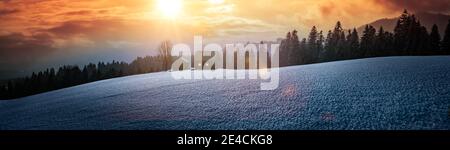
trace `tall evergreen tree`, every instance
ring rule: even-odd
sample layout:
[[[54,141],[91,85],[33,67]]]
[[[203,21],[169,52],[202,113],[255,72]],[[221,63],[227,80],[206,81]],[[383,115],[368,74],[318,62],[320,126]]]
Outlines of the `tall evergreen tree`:
[[[412,16],[409,16],[409,23],[407,27],[406,25],[407,30],[406,31],[406,36],[404,40],[405,44],[403,48],[404,52],[404,54],[409,55],[410,55],[414,54],[417,49],[419,43],[418,42],[418,23],[414,15],[410,15]]]
[[[323,31],[320,31],[318,35],[318,38],[316,44],[316,52],[314,56],[315,58],[314,57],[314,62],[319,62],[320,60],[320,58],[322,54],[324,51],[324,45],[325,39],[323,33]]]
[[[360,56],[363,57],[370,57],[374,55],[373,49],[374,49],[375,38],[376,30],[373,26],[367,25],[366,25],[365,29],[361,38],[360,49]]]
[[[320,31],[318,35],[318,38],[316,43],[317,45],[317,49],[320,51],[322,51],[324,47],[325,41],[326,40],[323,34],[323,31]]]
[[[317,45],[316,43],[318,38],[318,32],[315,26],[313,26],[309,34],[308,39],[308,48],[311,50],[315,50]]]
[[[302,58],[301,54],[302,48],[301,50],[300,45],[301,47],[298,35],[298,31],[296,30],[295,29],[292,33],[292,37],[291,38],[289,50],[290,52],[288,60],[289,60],[289,65],[293,65],[300,64],[302,62],[301,58]]]
[[[396,25],[394,29],[394,45],[395,49],[402,50],[400,51],[406,51],[406,43],[408,31],[409,27],[410,29],[411,20],[410,16],[407,10],[404,10],[404,11],[398,20]],[[405,53],[407,52],[403,52]]]
[[[333,47],[332,37],[333,35],[331,30],[329,30],[327,34],[326,40],[325,42],[324,51],[321,57],[321,60],[324,61],[330,61],[332,56],[333,56],[333,55],[332,51]]]
[[[433,51],[430,51],[431,44],[430,35],[425,27],[421,25],[420,21],[418,21],[417,31],[417,38],[418,43],[416,49],[416,55],[428,55],[433,53]]]
[[[344,58],[345,54],[346,54],[348,49],[346,48],[347,44],[345,32],[342,30],[339,35],[339,38],[337,48],[336,50],[337,56],[336,60],[339,60]]]
[[[357,31],[355,27],[351,33],[350,33],[348,38],[347,39],[347,43],[349,44],[350,54],[348,57],[349,58],[356,58],[358,53],[359,45],[360,45],[359,42],[359,36]]]
[[[385,37],[386,35],[383,27],[381,26],[379,29],[377,34],[375,38],[375,45],[372,45],[377,47],[377,48],[373,50],[372,55],[375,56],[382,56],[383,54],[386,50],[386,37]]]
[[[446,28],[444,36],[442,43],[441,50],[442,48],[443,53],[448,55],[449,53],[450,55],[450,20],[447,22],[449,22]]]
[[[342,25],[340,21],[338,21],[335,26],[330,38],[328,39],[327,44],[327,56],[331,60],[335,60],[339,59],[342,55],[341,49],[342,50],[345,46],[345,34],[343,30]]]
[[[290,47],[291,43],[290,44],[291,38],[291,32],[288,32],[286,35],[285,39],[282,40],[280,44],[280,58],[289,58],[290,51]],[[289,62],[288,59],[280,59],[279,64],[281,66],[287,66]]]
[[[396,50],[394,48],[394,37],[393,33],[387,32],[385,32],[385,39],[386,37],[385,42],[386,42],[385,45],[386,46],[384,52],[383,56],[390,56],[396,54]]]
[[[307,46],[305,50],[304,58],[304,62],[306,63],[310,63],[314,62],[318,54],[317,44],[318,40],[318,32],[315,26],[314,25],[310,32],[308,38]]]
[[[439,53],[440,51],[440,45],[441,37],[439,33],[438,26],[435,24],[434,24],[431,31],[430,36],[430,50],[434,52],[435,53]]]

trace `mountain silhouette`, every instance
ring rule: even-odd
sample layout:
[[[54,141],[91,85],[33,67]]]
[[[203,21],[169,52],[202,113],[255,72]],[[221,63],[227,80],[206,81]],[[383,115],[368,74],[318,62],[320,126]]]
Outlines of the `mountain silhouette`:
[[[428,32],[430,32],[433,25],[433,23],[437,25],[441,36],[443,36],[445,31],[445,29],[448,23],[448,20],[450,20],[450,15],[433,13],[425,12],[420,12],[415,14],[416,17],[420,20],[421,24],[427,28]],[[375,29],[379,29],[382,25],[385,31],[393,32],[394,29],[399,18],[397,17],[395,18],[385,18],[377,20],[368,24],[368,25],[372,25]],[[358,33],[362,33],[364,29],[365,25],[362,26],[357,28]]]

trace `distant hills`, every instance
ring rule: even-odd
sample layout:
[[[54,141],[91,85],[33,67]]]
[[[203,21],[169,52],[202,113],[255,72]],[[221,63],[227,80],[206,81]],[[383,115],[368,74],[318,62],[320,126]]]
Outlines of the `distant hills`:
[[[434,23],[438,26],[440,34],[442,37],[444,35],[445,29],[450,19],[450,15],[440,14],[431,13],[425,12],[420,12],[415,14],[416,17],[420,20],[421,24],[427,28],[429,33]],[[387,31],[393,32],[394,29],[399,18],[397,17],[395,18],[385,18],[377,20],[369,24],[376,28],[377,30],[382,26]],[[362,26],[357,28],[358,33],[362,34],[365,26],[365,25]]]

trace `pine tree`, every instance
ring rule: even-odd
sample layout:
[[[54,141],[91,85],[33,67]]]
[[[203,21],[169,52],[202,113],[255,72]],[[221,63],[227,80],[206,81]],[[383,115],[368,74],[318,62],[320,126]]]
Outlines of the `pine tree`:
[[[440,36],[438,28],[436,24],[434,24],[431,31],[430,36],[430,51],[431,49],[434,53],[435,54],[439,54],[440,50],[440,46],[441,36]]]
[[[299,48],[299,57],[297,58],[300,58],[297,63],[297,65],[301,64],[305,64],[310,63],[311,59],[311,56],[308,50],[308,46],[306,38],[304,38],[300,41]]]
[[[333,55],[333,49],[334,47],[332,39],[333,40],[332,36],[333,36],[331,29],[330,31],[329,29],[327,36],[325,44],[325,47],[324,52],[321,58],[324,61],[330,61]]]
[[[419,20],[418,24],[417,29],[416,33],[417,31],[418,40],[417,40],[418,42],[416,50],[416,54],[421,55],[428,55],[433,53],[433,51],[430,51],[431,44],[430,35],[427,30],[426,27],[422,26]]]
[[[382,26],[381,26],[376,36],[375,41],[375,45],[373,45],[377,47],[378,48],[373,50],[375,51],[371,53],[375,56],[382,56],[383,54],[386,50],[386,41],[385,32]]]
[[[315,26],[313,26],[309,34],[308,39],[308,46],[309,50],[316,50],[317,43],[316,45],[316,43],[318,38],[318,34],[317,30]]]
[[[290,48],[289,50],[291,38],[291,32],[289,32],[286,34],[286,38],[281,41],[280,46],[280,58],[284,58],[282,59],[280,59],[279,64],[281,66],[287,66],[288,64],[289,63],[287,58],[289,58]]]
[[[444,36],[442,43],[442,44],[441,48],[444,54],[449,55],[450,53],[450,19],[449,22],[446,28]]]
[[[337,43],[337,47],[336,51],[337,55],[335,60],[339,60],[343,59],[345,54],[346,54],[347,49],[346,48],[347,43],[346,40],[345,32],[342,30],[339,34],[339,38]]]
[[[289,60],[288,58],[289,64],[290,65],[296,65],[301,63],[302,62],[301,57],[302,54],[301,53],[302,49],[300,47],[300,43],[298,35],[298,31],[294,30],[292,33],[292,38],[291,36],[289,51],[290,51],[289,56]]]
[[[331,34],[328,38],[327,43],[327,56],[328,60],[336,60],[340,59],[342,55],[342,51],[341,51],[345,46],[345,34],[343,30],[342,25],[340,21],[338,21],[332,33]]]
[[[349,37],[347,40],[348,40],[349,46],[350,52],[351,50],[350,56],[347,57],[351,58],[355,58],[359,56],[356,55],[358,54],[359,44],[360,46],[359,41],[359,36],[357,31],[356,28],[354,28]]]
[[[374,44],[375,42],[375,38],[376,30],[373,26],[367,25],[366,25],[365,29],[363,32],[363,36],[361,37],[360,50],[361,53],[360,54],[361,57],[369,57],[373,56],[373,50],[375,46]]]
[[[341,49],[341,59],[347,59],[351,58],[351,55],[353,51],[352,52],[351,46],[352,30],[347,30],[347,35],[344,35],[345,37],[343,41],[344,41],[343,47]]]
[[[389,56],[396,55],[396,51],[394,47],[394,37],[393,33],[387,32],[385,32],[385,39],[386,37],[385,42],[385,50],[383,54],[385,56]]]
[[[308,40],[307,45],[304,50],[305,51],[304,58],[304,63],[310,63],[314,62],[318,54],[317,44],[318,40],[318,34],[317,30],[315,26],[314,25],[308,37]]]
[[[324,45],[325,39],[323,35],[323,31],[320,31],[318,37],[316,44],[316,53],[314,55],[314,62],[319,62],[320,60],[320,58],[322,54],[324,51]]]
[[[406,42],[408,31],[409,26],[410,27],[411,19],[409,14],[407,10],[404,10],[404,11],[397,22],[397,23],[394,29],[394,45],[395,49],[402,51],[406,51]]]
[[[409,16],[409,23],[407,27],[406,38],[405,36],[404,42],[405,40],[405,44],[403,48],[404,52],[404,54],[409,55],[415,55],[418,48],[419,43],[418,36],[419,38],[418,29],[419,24],[416,20],[416,18],[414,15],[410,15],[412,16]]]
[[[318,39],[316,43],[317,45],[317,49],[319,50],[323,50],[324,46],[325,38],[323,34],[323,31],[320,31],[319,34]]]

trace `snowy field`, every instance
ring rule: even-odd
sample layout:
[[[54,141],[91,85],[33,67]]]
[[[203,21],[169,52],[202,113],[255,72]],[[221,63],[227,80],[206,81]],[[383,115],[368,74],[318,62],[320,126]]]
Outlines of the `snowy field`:
[[[260,81],[256,80],[175,80],[166,72],[132,76],[101,81],[37,95],[10,101],[0,101],[0,130],[30,129],[45,130],[51,129],[66,130],[90,129],[111,130],[160,130],[167,129],[184,130],[189,129],[212,130],[218,129],[233,130],[255,129],[260,130],[352,130],[398,130],[427,129],[450,130],[449,108],[450,104],[450,57],[434,56],[430,57],[396,57],[376,58],[326,63],[282,68],[280,72],[280,87],[273,91],[260,91]]]

